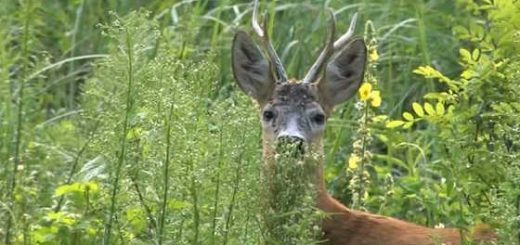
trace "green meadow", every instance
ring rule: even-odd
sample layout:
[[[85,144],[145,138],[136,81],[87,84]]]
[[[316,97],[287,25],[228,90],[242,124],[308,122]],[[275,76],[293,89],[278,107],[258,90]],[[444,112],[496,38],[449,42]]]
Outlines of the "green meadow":
[[[267,197],[263,194],[261,130],[257,105],[237,87],[231,69],[231,43],[237,30],[251,31],[252,2],[243,0],[2,0],[0,6],[0,244],[276,244],[261,214]],[[487,223],[497,232],[497,244],[512,245],[520,243],[520,0],[303,0],[264,0],[259,7],[266,16],[270,37],[290,77],[301,79],[322,50],[327,34],[328,20],[327,7],[333,10],[337,20],[337,34],[345,32],[354,13],[359,13],[355,35],[364,39],[368,47],[368,62],[363,85],[355,98],[338,106],[328,120],[324,138],[326,187],[333,196],[350,208],[397,218],[425,226],[458,228],[465,238],[477,224]],[[313,237],[313,208],[295,204],[303,217],[296,219],[276,218],[280,228],[279,244],[320,244]],[[296,175],[287,182],[299,192],[283,193],[299,204],[306,204],[306,189]]]

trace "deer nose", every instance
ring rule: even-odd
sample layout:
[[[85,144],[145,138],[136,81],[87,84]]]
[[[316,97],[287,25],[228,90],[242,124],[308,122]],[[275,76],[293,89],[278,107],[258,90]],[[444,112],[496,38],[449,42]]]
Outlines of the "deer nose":
[[[290,150],[293,152],[297,155],[303,155],[305,151],[304,148],[304,144],[305,140],[303,138],[296,136],[292,136],[282,135],[284,136],[279,136],[277,139],[277,148],[280,150],[286,150],[284,151]]]

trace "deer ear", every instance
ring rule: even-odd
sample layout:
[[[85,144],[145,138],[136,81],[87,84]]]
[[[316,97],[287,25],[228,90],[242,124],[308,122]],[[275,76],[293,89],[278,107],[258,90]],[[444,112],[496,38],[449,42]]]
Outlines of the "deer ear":
[[[274,80],[270,74],[269,62],[264,58],[260,51],[245,32],[239,30],[234,37],[232,48],[232,66],[234,77],[241,90],[259,102],[261,102],[269,98],[274,88]]]
[[[325,73],[325,77],[318,85],[318,90],[323,102],[332,107],[349,99],[356,93],[363,79],[367,53],[367,49],[363,40],[361,39],[355,39],[328,64]]]

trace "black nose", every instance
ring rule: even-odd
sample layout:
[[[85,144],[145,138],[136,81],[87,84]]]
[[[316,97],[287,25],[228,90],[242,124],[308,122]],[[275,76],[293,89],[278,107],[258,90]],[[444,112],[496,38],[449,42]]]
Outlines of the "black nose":
[[[295,154],[293,155],[296,157],[300,155],[303,155],[305,151],[304,146],[304,139],[300,137],[294,136],[281,136],[277,138],[277,147],[279,151],[291,152]]]

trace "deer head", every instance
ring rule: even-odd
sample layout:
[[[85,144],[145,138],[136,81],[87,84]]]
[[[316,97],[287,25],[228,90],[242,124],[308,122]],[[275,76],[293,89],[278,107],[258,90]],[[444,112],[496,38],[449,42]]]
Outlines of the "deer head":
[[[334,42],[336,21],[333,12],[329,10],[330,18],[329,31],[325,46],[315,62],[302,80],[288,80],[282,64],[268,36],[265,23],[262,29],[257,20],[258,0],[254,4],[252,19],[252,27],[259,41],[260,50],[246,32],[238,31],[234,37],[232,49],[232,66],[235,79],[240,88],[257,102],[260,108],[260,119],[262,124],[264,147],[264,158],[269,156],[276,152],[276,146],[290,144],[295,145],[300,152],[304,154],[305,149],[321,149],[321,139],[327,119],[335,106],[351,98],[357,91],[363,78],[366,60],[366,47],[362,39],[352,39],[357,15],[354,15],[347,32]],[[267,58],[261,51],[265,51]]]

